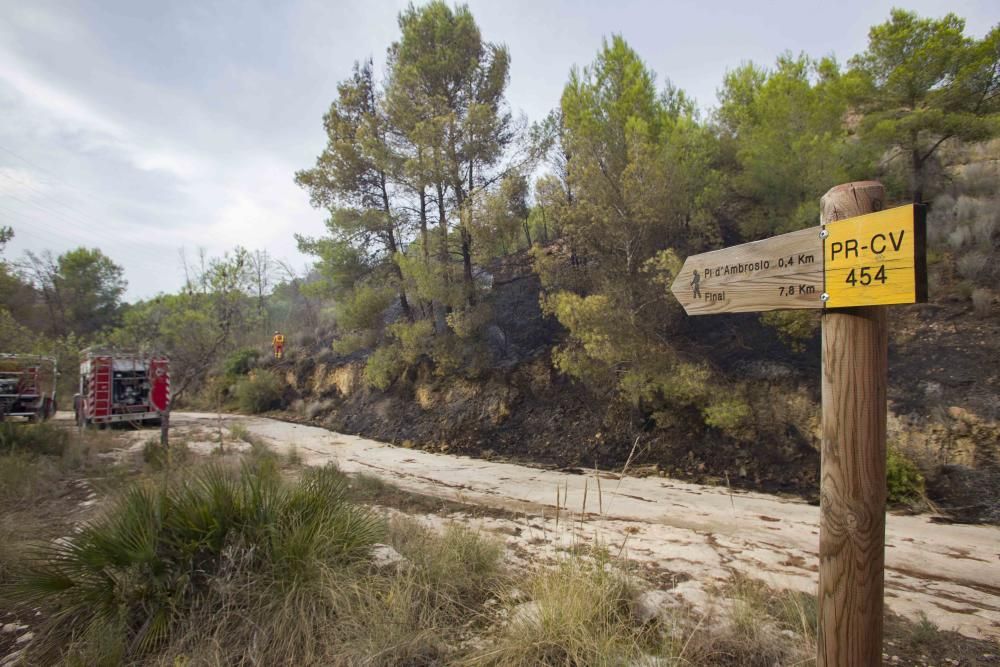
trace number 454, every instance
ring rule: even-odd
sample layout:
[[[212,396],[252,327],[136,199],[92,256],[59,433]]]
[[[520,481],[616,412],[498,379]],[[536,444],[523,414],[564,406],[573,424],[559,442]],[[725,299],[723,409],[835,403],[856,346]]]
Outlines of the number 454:
[[[883,284],[887,281],[884,265],[879,265],[874,274],[871,273],[876,267],[862,267],[855,269],[851,269],[846,278],[845,282],[853,286],[857,286],[859,284],[863,286],[867,286],[874,282],[879,282]]]

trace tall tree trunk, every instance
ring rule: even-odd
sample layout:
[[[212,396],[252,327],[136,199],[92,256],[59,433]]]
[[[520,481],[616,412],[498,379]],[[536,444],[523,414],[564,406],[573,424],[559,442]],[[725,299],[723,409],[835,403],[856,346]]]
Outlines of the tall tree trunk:
[[[419,204],[420,208],[419,213],[420,229],[423,255],[425,266],[429,264],[429,254],[430,250],[429,245],[428,222],[427,215],[427,198],[425,189],[422,185],[419,192]]]
[[[467,305],[474,305],[475,301],[475,292],[473,278],[471,251],[472,238],[468,229],[464,223],[461,228],[461,247],[463,262],[463,280],[466,293],[466,297]]]
[[[463,264],[463,280],[466,296],[467,305],[473,305],[475,301],[475,293],[473,277],[471,251],[472,239],[471,232],[472,218],[471,195],[473,191],[474,177],[474,164],[471,159],[468,166],[468,189],[464,193],[461,186],[456,187],[456,198],[460,213],[461,237],[461,248]]]
[[[393,272],[397,278],[399,302],[405,318],[410,322],[414,320],[412,311],[406,295],[403,275],[400,267],[396,259],[398,248],[394,224],[393,225],[385,174],[380,172],[380,181],[383,204],[383,210],[386,216],[387,248],[390,254],[390,260]]]
[[[530,235],[529,220],[528,218],[525,218],[523,222],[523,228],[526,236],[527,244],[528,248],[530,249],[532,245],[532,240]]]
[[[448,272],[447,268],[449,263],[448,240],[448,228],[447,217],[444,198],[444,188],[439,182],[436,186],[439,218],[439,227],[440,241],[438,257],[442,265],[442,270],[447,280]]]
[[[912,149],[911,178],[911,182],[912,202],[919,204],[923,202],[924,171],[925,161],[922,157],[918,148]]]
[[[448,225],[443,186],[440,182],[436,184],[437,202],[439,218],[439,242],[438,256],[442,280],[447,284],[451,281],[449,268],[450,260],[448,249]],[[439,301],[432,305],[434,311],[435,329],[436,334],[443,334],[447,329],[446,318],[447,306]]]

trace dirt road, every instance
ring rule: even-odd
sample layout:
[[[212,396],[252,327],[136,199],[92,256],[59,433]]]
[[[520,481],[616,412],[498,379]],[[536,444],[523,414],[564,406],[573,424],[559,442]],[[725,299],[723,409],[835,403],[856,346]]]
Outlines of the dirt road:
[[[660,478],[623,478],[606,472],[581,474],[542,470],[525,466],[411,450],[318,428],[262,418],[223,416],[226,422],[242,422],[251,433],[267,440],[277,452],[295,448],[307,465],[337,464],[344,471],[372,474],[407,490],[465,503],[514,511],[525,518],[504,530],[510,541],[528,549],[553,551],[580,541],[598,542],[641,563],[651,563],[700,581],[725,580],[736,570],[777,587],[816,592],[819,508],[800,501],[691,484]],[[915,620],[922,612],[939,627],[973,637],[1000,640],[1000,527],[935,524],[926,516],[888,516],[886,536],[886,603],[891,610]],[[218,420],[215,414],[173,413],[171,422],[177,428],[214,427]]]

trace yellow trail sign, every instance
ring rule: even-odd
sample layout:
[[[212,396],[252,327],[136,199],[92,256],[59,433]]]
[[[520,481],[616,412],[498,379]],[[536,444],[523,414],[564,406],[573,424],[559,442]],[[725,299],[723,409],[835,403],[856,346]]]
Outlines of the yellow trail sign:
[[[825,227],[827,234],[824,245],[825,292],[828,296],[825,306],[829,308],[840,307],[915,303],[926,300],[926,270],[924,207],[917,207],[909,205],[829,223]]]
[[[925,226],[922,207],[910,205],[847,219],[754,242],[688,257],[670,289],[689,315],[793,309],[912,303],[926,300]]]

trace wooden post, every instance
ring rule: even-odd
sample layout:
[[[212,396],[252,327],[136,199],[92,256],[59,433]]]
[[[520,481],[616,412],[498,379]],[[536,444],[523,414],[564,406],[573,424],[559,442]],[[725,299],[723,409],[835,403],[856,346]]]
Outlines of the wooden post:
[[[886,485],[887,346],[888,338],[885,306],[832,309],[822,314],[822,417],[819,618],[817,661],[819,667],[862,667],[881,664],[883,628],[884,549]],[[880,210],[884,200],[884,187],[876,181],[842,184],[831,189],[821,198],[821,220],[823,224]]]
[[[161,413],[161,424],[160,443],[162,447],[167,447],[169,443],[169,425],[170,411],[168,410]]]

